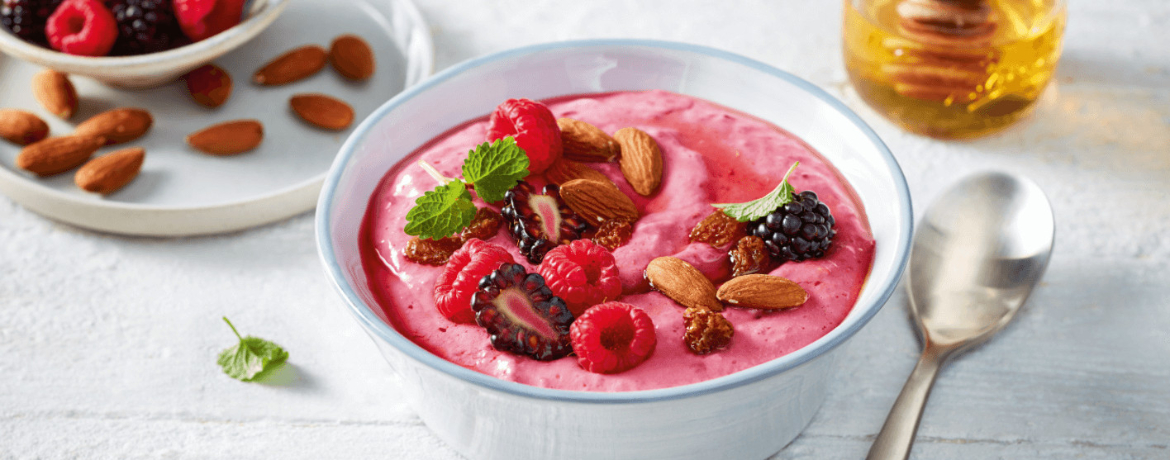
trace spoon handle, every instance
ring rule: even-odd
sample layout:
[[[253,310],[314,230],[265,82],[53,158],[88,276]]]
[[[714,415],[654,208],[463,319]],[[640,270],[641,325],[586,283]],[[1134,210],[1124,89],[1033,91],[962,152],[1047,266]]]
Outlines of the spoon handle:
[[[939,370],[949,354],[928,345],[924,350],[918,362],[903,388],[865,460],[906,460],[909,456],[924,407]]]

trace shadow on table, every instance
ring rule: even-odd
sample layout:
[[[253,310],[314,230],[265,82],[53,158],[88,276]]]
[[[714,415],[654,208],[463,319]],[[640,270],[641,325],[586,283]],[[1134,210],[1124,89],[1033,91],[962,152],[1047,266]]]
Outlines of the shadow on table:
[[[262,379],[255,382],[268,387],[285,389],[296,392],[309,393],[316,391],[320,388],[317,379],[311,374],[294,364],[286,363],[273,370]]]

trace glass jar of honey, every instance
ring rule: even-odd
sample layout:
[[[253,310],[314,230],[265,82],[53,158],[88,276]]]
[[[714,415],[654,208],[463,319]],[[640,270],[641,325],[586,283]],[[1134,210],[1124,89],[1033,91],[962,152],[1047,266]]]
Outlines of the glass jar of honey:
[[[909,131],[939,138],[970,138],[990,133],[1010,125],[1028,113],[1052,77],[1060,54],[1067,9],[1063,0],[845,0],[844,41],[845,64],[852,83],[861,97],[879,112]]]

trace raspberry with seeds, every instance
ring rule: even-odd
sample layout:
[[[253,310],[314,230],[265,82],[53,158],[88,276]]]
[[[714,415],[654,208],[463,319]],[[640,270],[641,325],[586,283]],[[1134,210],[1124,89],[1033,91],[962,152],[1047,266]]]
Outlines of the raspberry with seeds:
[[[113,13],[99,0],[68,0],[59,6],[46,23],[45,34],[52,48],[68,54],[86,56],[104,56],[108,54],[118,37],[118,28]]]
[[[591,308],[573,322],[570,334],[573,350],[578,356],[578,364],[584,369],[591,372],[607,374],[619,373],[636,367],[646,360],[653,352],[657,343],[655,327],[650,316],[643,311],[629,304],[618,302],[608,302]]]
[[[556,247],[547,253],[537,271],[543,276],[553,293],[564,300],[574,315],[579,316],[592,306],[618,298],[621,293],[621,283],[616,262],[612,254],[604,248],[588,240],[576,240],[569,244]]]
[[[555,161],[561,157],[563,149],[560,130],[555,118],[549,109],[544,104],[526,99],[509,99],[498,106],[491,115],[486,137],[489,142],[508,136],[512,136],[520,148],[524,150],[528,157],[530,174],[541,174]]]
[[[471,239],[466,242],[463,247],[452,254],[434,286],[434,295],[436,306],[445,317],[456,323],[475,323],[475,315],[471,306],[472,295],[477,290],[481,279],[504,264],[513,262],[512,256],[505,249],[478,239]]]

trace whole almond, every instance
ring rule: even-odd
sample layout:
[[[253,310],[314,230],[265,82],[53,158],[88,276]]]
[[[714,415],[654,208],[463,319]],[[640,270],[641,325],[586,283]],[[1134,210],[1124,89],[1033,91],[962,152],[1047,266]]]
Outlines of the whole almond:
[[[193,147],[205,153],[219,156],[234,155],[255,149],[261,142],[263,138],[263,126],[258,120],[235,120],[210,126],[187,136],[186,142]]]
[[[34,96],[47,111],[63,119],[70,119],[78,108],[78,99],[76,90],[66,74],[51,69],[47,69],[34,75],[32,82],[32,91]]]
[[[88,136],[81,136],[73,135],[46,139],[26,146],[17,156],[15,160],[16,166],[41,176],[49,176],[67,171],[86,162],[91,156],[102,144],[102,139]]]
[[[233,86],[233,82],[229,74],[223,69],[213,64],[206,64],[190,72],[183,77],[189,92],[194,101],[200,105],[210,108],[216,108],[223,104],[230,97]]]
[[[656,289],[685,308],[705,308],[717,312],[723,309],[722,305],[716,300],[716,291],[713,283],[694,267],[685,261],[674,257],[661,257],[651,260],[645,270],[645,276],[652,288]]]
[[[297,94],[290,99],[290,108],[305,121],[320,128],[335,130],[341,130],[347,128],[354,120],[354,111],[347,103],[329,96],[321,94]]]
[[[563,157],[570,160],[584,162],[609,162],[615,159],[620,152],[620,146],[613,138],[600,129],[589,123],[568,118],[559,118],[557,123],[561,131],[561,137],[563,148]]]
[[[373,53],[369,45],[360,37],[353,35],[343,35],[334,39],[330,47],[329,58],[333,67],[339,74],[348,79],[358,81],[365,80],[373,75],[375,68],[375,62]]]
[[[561,185],[569,181],[576,179],[582,179],[607,183],[611,183],[608,177],[604,174],[586,164],[576,162],[562,157],[554,161],[544,173],[547,180],[555,184]]]
[[[288,52],[271,61],[256,72],[253,77],[254,82],[261,85],[281,85],[297,81],[308,77],[318,72],[327,64],[327,54],[323,47],[315,45],[307,45]]]
[[[105,138],[105,145],[119,144],[134,140],[145,134],[152,127],[153,119],[150,113],[143,109],[137,108],[116,108],[95,115],[77,126],[74,134]]]
[[[635,222],[639,216],[633,201],[613,184],[607,180],[603,182],[583,179],[574,179],[561,184],[559,193],[567,205],[576,213],[587,220],[598,224],[609,219],[623,219]]]
[[[12,109],[0,109],[0,137],[19,145],[27,145],[44,139],[49,134],[49,126],[42,119],[27,111]]]
[[[751,274],[733,278],[722,285],[718,290],[716,294],[717,299],[726,304],[732,306],[770,310],[791,308],[804,304],[809,296],[807,292],[795,282],[782,277],[763,274]]]
[[[74,181],[79,188],[89,192],[104,194],[109,194],[123,187],[136,177],[143,163],[145,154],[145,149],[136,147],[119,150],[93,159],[82,166],[75,174]]]
[[[620,129],[614,134],[614,138],[621,146],[620,168],[624,176],[638,194],[645,196],[653,194],[661,183],[663,172],[663,161],[659,146],[655,140],[646,133],[636,128],[629,127]]]

